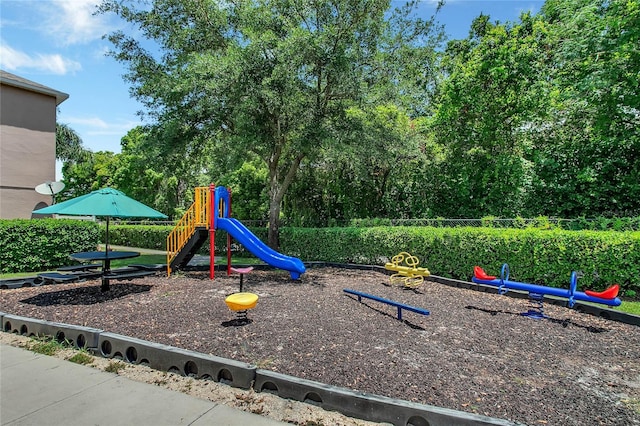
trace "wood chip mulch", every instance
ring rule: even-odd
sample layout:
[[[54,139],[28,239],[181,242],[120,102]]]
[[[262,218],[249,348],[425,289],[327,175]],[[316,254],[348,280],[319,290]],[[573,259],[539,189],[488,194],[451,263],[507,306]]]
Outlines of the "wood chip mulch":
[[[244,290],[258,294],[258,305],[248,313],[249,324],[238,325],[223,299],[239,289],[239,277],[218,273],[212,281],[205,272],[183,273],[168,277],[158,275],[130,281],[112,282],[110,292],[100,292],[100,281],[7,290],[0,290],[0,312],[85,326],[254,364],[262,368],[350,389],[510,420],[530,425],[640,425],[640,328],[547,304],[544,311],[551,319],[537,320],[519,315],[529,309],[529,301],[426,282],[416,291],[389,285],[388,276],[379,272],[328,268],[311,268],[296,282],[284,271],[254,271],[244,277]],[[397,320],[397,308],[344,293],[345,287],[429,310],[429,316],[403,311],[403,321]]]

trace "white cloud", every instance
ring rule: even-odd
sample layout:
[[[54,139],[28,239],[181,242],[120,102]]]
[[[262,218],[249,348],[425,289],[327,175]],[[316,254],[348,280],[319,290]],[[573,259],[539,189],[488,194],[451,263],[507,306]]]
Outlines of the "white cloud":
[[[97,115],[65,115],[64,110],[62,110],[58,117],[58,122],[65,123],[75,130],[80,136],[85,147],[93,152],[104,151],[110,151],[116,153],[121,151],[120,140],[134,127],[142,125],[143,123],[126,117],[116,118],[111,118],[101,117]]]
[[[108,136],[113,135],[123,137],[132,129],[143,124],[141,121],[124,120],[110,123],[105,127],[101,129],[91,130],[87,132],[89,135],[100,136]]]
[[[72,127],[75,126],[85,126],[90,128],[99,129],[108,129],[109,125],[102,119],[98,117],[79,117],[71,116],[69,117],[64,117],[64,121]]]
[[[137,126],[142,125],[142,121],[126,120],[109,120],[108,122],[101,118],[96,116],[90,117],[68,116],[61,114],[59,120],[69,125],[73,128],[82,129],[86,135],[97,136],[102,136],[115,135],[124,136],[128,131]]]
[[[55,38],[58,43],[63,45],[86,44],[101,38],[105,34],[112,30],[106,15],[94,15],[98,4],[101,3],[97,0],[53,0],[41,3],[41,13],[45,16],[41,29],[50,36]]]
[[[2,42],[0,45],[0,63],[2,68],[11,71],[15,71],[19,69],[31,69],[39,71],[44,71],[59,75],[63,75],[76,72],[82,69],[81,63],[64,57],[59,54],[45,54],[39,53],[32,55],[16,50]]]

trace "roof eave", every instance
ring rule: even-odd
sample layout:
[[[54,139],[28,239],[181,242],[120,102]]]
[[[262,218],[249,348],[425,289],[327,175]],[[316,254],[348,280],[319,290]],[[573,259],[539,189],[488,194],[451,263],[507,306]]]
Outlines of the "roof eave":
[[[3,75],[1,80],[2,84],[4,84],[33,92],[51,96],[56,98],[56,105],[59,105],[63,102],[69,98],[69,94],[62,92],[56,90],[45,86],[35,84],[31,84],[29,81],[23,80],[14,79],[10,76],[6,75]]]

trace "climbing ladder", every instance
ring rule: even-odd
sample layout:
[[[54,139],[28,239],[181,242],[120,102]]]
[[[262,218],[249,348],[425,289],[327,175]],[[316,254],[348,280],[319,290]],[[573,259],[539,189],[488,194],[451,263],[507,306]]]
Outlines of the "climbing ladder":
[[[210,209],[212,192],[210,187],[195,187],[194,202],[189,208],[167,237],[167,274],[170,275],[173,270],[183,267],[189,262],[198,251],[207,239],[209,235],[211,216],[209,213]]]

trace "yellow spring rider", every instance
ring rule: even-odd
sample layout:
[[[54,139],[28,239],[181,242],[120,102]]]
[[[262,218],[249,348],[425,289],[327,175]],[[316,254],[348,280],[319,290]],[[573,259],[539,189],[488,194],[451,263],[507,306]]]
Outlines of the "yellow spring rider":
[[[385,264],[385,269],[397,272],[390,276],[390,283],[396,285],[402,285],[408,288],[416,288],[423,284],[424,280],[424,277],[428,277],[430,273],[428,269],[421,267],[417,267],[419,263],[419,259],[406,252],[401,252],[393,257],[390,262]]]
[[[240,274],[240,292],[232,294],[225,298],[225,302],[229,309],[237,313],[235,322],[238,324],[247,324],[252,321],[247,317],[247,311],[256,307],[258,300],[258,295],[248,292],[243,292],[243,279],[244,275],[250,272],[254,269],[253,267],[241,268],[237,268],[231,267],[229,271]]]

